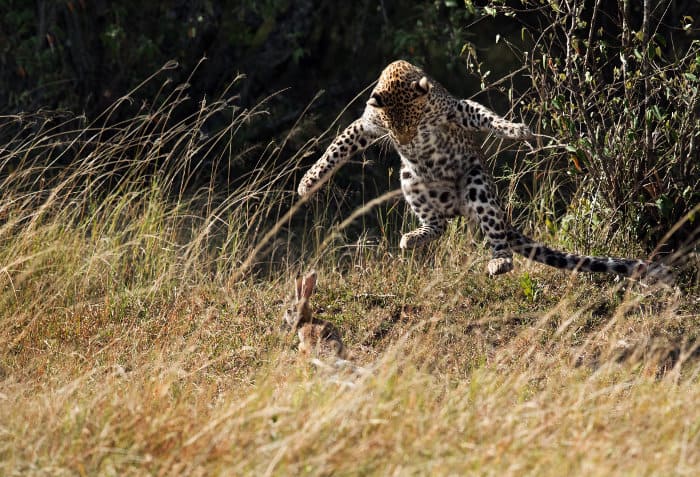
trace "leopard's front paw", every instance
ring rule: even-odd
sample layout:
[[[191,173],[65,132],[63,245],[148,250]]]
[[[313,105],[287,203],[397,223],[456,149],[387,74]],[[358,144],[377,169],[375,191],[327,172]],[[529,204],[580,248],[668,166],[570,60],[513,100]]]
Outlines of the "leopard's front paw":
[[[310,177],[307,173],[301,180],[298,186],[297,191],[298,195],[302,197],[309,195],[311,191],[319,180],[314,177]]]
[[[308,184],[303,181],[298,185],[297,192],[299,196],[303,197],[307,195],[308,195],[310,188],[309,184]]]
[[[530,128],[526,124],[522,123],[516,123],[514,126],[511,137],[514,139],[523,140],[528,140],[533,139],[534,135]]]
[[[492,276],[501,274],[509,272],[513,270],[513,265],[512,258],[500,257],[498,258],[494,258],[489,261],[487,267],[489,275]]]

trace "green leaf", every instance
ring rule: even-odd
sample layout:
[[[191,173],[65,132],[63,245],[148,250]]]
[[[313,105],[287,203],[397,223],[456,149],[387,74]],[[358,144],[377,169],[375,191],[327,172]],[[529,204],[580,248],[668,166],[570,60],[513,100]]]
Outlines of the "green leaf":
[[[656,201],[656,204],[660,214],[664,219],[669,219],[671,215],[673,208],[673,203],[669,197],[664,194],[659,197]]]
[[[520,277],[519,282],[521,289],[527,300],[531,302],[531,303],[535,301],[536,295],[535,290],[535,286],[528,272],[526,272]]]

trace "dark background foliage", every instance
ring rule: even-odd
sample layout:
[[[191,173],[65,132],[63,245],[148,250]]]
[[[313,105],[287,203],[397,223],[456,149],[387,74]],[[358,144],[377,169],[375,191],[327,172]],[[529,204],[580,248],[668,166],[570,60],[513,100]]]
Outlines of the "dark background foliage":
[[[325,104],[344,103],[373,80],[386,62],[395,57],[409,57],[446,78],[445,70],[461,66],[460,52],[465,42],[478,33],[467,33],[467,26],[474,18],[475,12],[453,2],[364,1],[340,2],[324,0],[213,1],[209,0],[155,2],[123,1],[41,1],[34,2],[3,0],[0,24],[2,79],[1,103],[5,112],[63,108],[94,115],[135,86],[169,60],[176,59],[181,67],[170,74],[175,82],[190,81],[192,96],[218,95],[239,72],[248,76],[240,93],[243,106],[249,106],[275,91],[290,88],[283,100],[288,111],[283,117],[298,115],[319,90],[326,90]],[[207,57],[206,61],[190,76],[201,59]]]
[[[141,87],[103,121],[118,123],[163,97],[164,83],[186,84],[191,101],[181,102],[169,120],[174,122],[193,113],[207,99],[223,98],[240,108],[251,108],[273,95],[263,106],[271,114],[238,132],[235,145],[240,152],[285,137],[295,125],[300,126],[287,147],[291,151],[313,136],[320,134],[357,94],[372,83],[386,63],[399,57],[418,63],[455,94],[464,97],[475,97],[500,113],[537,122],[537,129],[571,143],[578,172],[590,172],[604,154],[632,154],[629,150],[611,150],[600,137],[558,120],[571,104],[583,122],[593,104],[576,100],[600,90],[586,91],[586,81],[574,73],[588,71],[599,85],[609,83],[614,88],[605,90],[606,102],[616,96],[626,99],[626,114],[645,114],[652,106],[632,97],[652,97],[650,88],[625,97],[626,80],[615,77],[621,58],[629,58],[625,65],[645,76],[653,54],[672,59],[682,55],[698,37],[695,19],[700,19],[700,2],[692,0],[633,1],[629,0],[551,1],[454,1],[360,0],[346,3],[329,0],[239,0],[111,1],[0,0],[0,113],[7,117],[44,110],[93,119],[170,61],[178,63]],[[651,208],[623,210],[641,237],[651,242],[698,203],[694,180],[673,184],[679,191],[642,187],[651,172],[645,162],[632,178],[640,183],[633,194],[615,190],[610,197],[610,208],[639,201],[652,204]],[[256,166],[256,156],[253,152],[221,173],[221,182],[228,182]],[[575,177],[562,189],[569,191],[554,204],[555,214],[565,211],[583,182]],[[202,135],[213,133],[226,123],[226,115],[213,116],[202,127]],[[359,172],[351,167],[337,178],[341,185],[355,180]],[[363,100],[350,106],[341,126],[362,109]],[[20,134],[15,127],[0,128],[0,141]],[[681,167],[670,181],[697,173],[697,168]],[[639,129],[647,148],[656,129]],[[376,188],[385,188],[386,174],[375,174]],[[697,161],[697,146],[689,149],[687,161]],[[673,96],[668,94],[662,111],[671,111]],[[663,122],[661,111],[649,120]],[[514,98],[522,98],[511,114]],[[664,219],[664,227],[649,225]],[[246,78],[233,83],[240,73]],[[649,149],[644,157],[654,160]]]
[[[378,72],[392,59],[406,58],[418,63],[452,89],[458,89],[461,94],[475,93],[478,86],[465,67],[471,52],[483,59],[494,78],[512,69],[518,60],[506,45],[493,45],[497,34],[520,45],[521,28],[544,32],[551,18],[538,14],[533,2],[512,2],[515,16],[488,17],[496,9],[455,1],[362,0],[355,2],[338,2],[327,0],[238,0],[112,1],[1,0],[0,5],[0,103],[3,112],[64,108],[93,115],[127,92],[168,61],[176,59],[181,67],[170,75],[176,83],[190,79],[192,96],[215,95],[225,89],[238,72],[248,76],[240,93],[242,105],[251,105],[273,92],[290,88],[284,99],[290,112],[300,112],[319,90],[325,90],[328,105],[343,104],[377,77]],[[692,37],[677,34],[682,18],[700,14],[699,2],[690,0],[670,0],[654,10],[656,17],[663,16],[658,31],[670,49],[682,49]],[[613,40],[619,35],[622,22],[618,1],[578,1],[581,6],[581,19],[589,18],[593,3],[601,4],[600,37]],[[629,2],[632,30],[639,30],[642,19],[642,2]],[[197,64],[206,57],[207,61],[190,77]],[[499,5],[507,2],[480,2]]]

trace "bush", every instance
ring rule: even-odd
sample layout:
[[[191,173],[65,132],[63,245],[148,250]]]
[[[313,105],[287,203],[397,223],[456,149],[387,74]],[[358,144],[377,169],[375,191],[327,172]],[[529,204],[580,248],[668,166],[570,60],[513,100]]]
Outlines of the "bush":
[[[492,1],[485,14],[514,16],[522,25],[523,56],[532,85],[520,98],[523,109],[534,116],[533,121],[544,135],[536,151],[537,162],[530,156],[526,164],[531,169],[545,165],[560,172],[555,179],[533,173],[528,185],[531,194],[542,202],[552,228],[578,242],[584,241],[592,226],[603,232],[598,241],[604,243],[613,236],[645,245],[650,249],[662,241],[664,251],[687,250],[697,238],[700,195],[700,157],[697,152],[700,127],[698,95],[700,67],[700,42],[692,37],[692,17],[672,18],[669,9],[650,7],[649,1],[633,6],[626,0],[586,5],[582,2],[544,2],[531,0],[522,2],[524,10],[516,10],[499,1]],[[559,224],[555,223],[563,208],[565,212]]]

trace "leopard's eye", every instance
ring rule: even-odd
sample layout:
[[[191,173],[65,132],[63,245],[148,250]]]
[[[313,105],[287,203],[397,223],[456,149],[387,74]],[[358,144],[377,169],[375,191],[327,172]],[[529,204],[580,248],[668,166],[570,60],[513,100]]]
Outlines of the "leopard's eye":
[[[383,108],[384,107],[384,103],[379,95],[375,94],[373,94],[367,102],[367,104],[373,107],[379,108]]]

